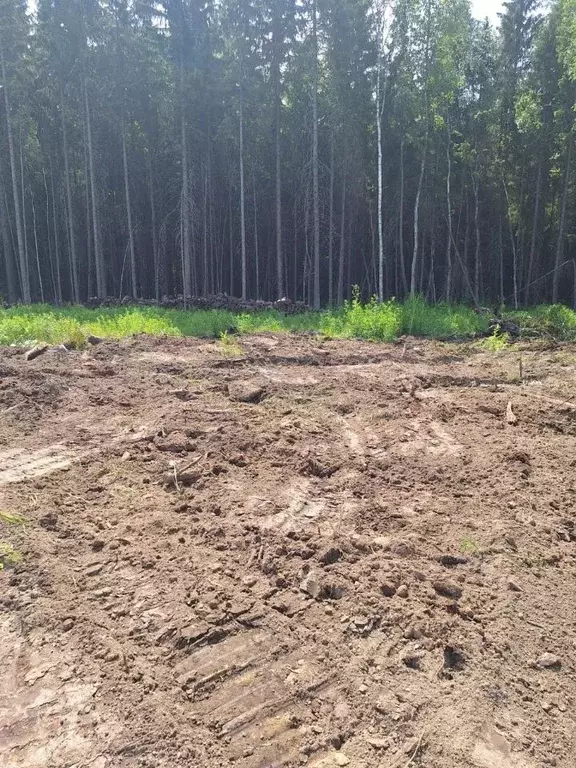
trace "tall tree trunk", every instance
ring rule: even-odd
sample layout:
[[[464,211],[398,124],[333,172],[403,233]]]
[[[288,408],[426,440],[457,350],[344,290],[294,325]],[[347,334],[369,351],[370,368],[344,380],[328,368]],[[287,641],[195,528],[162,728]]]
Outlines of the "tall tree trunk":
[[[64,93],[62,88],[61,96],[62,147],[64,164],[65,187],[67,211],[68,235],[70,257],[72,298],[75,304],[80,304],[80,292],[78,276],[78,259],[75,230],[75,221],[70,178],[69,157],[67,126],[66,122]]]
[[[427,148],[427,139],[422,152],[419,179],[414,210],[414,238],[412,262],[411,267],[410,296],[415,296],[417,292],[417,272],[418,262],[419,240],[419,228],[420,204],[424,178],[426,164]]]
[[[130,183],[127,153],[125,123],[124,116],[122,114],[121,123],[121,136],[124,179],[124,185],[126,212],[126,218],[128,231],[131,275],[131,284],[132,298],[137,299],[138,295],[137,266],[134,235],[132,217],[132,211],[130,189]]]
[[[567,206],[569,194],[574,132],[572,128],[569,134],[567,141],[566,163],[565,170],[563,192],[561,205],[560,218],[556,251],[554,272],[553,279],[553,285],[552,302],[557,303],[559,299],[559,287],[560,269],[562,266],[562,260],[564,252],[564,242]]]
[[[313,68],[313,79],[312,108],[313,114],[312,118],[313,146],[313,185],[314,251],[313,306],[316,310],[320,309],[321,302],[320,289],[320,211],[319,188],[319,147],[318,124],[318,81],[319,77],[318,66],[318,55],[317,4],[316,0],[312,0],[313,24],[313,53],[314,57]]]
[[[87,284],[86,286],[88,299],[93,297],[93,262],[92,239],[91,211],[90,194],[90,177],[88,153],[88,145],[86,127],[86,120],[84,120],[84,166],[85,188],[85,208],[86,224],[85,228],[86,234]]]
[[[447,217],[448,235],[446,253],[446,285],[445,292],[447,304],[450,304],[452,296],[452,274],[453,270],[452,259],[452,241],[453,237],[452,222],[451,180],[452,169],[451,146],[451,136],[450,129],[448,126],[448,137],[446,151],[447,163],[446,186],[446,195]]]
[[[1,170],[0,173],[0,234],[5,267],[8,299],[11,304],[17,301],[17,278],[13,255],[13,251],[9,233],[7,207],[4,195],[4,188]]]
[[[378,197],[378,209],[377,213],[378,233],[378,294],[380,302],[384,302],[384,283],[385,279],[384,268],[384,243],[383,220],[383,158],[382,135],[382,120],[384,107],[381,89],[382,71],[382,58],[380,50],[378,56],[376,107],[377,139],[377,153]],[[382,43],[379,39],[378,43],[379,49]]]
[[[100,240],[100,230],[98,210],[96,182],[92,130],[90,108],[87,85],[84,80],[84,95],[86,118],[87,144],[88,156],[90,175],[90,190],[93,231],[94,257],[96,272],[97,294],[99,299],[103,299],[107,298],[107,287],[102,248]]]
[[[474,269],[474,288],[476,297],[480,298],[481,294],[481,287],[480,283],[481,279],[481,240],[479,216],[479,182],[476,174],[472,171],[472,183],[474,198],[474,216],[475,238]]]
[[[32,191],[30,191],[33,222],[33,232],[35,248],[36,264],[37,266],[38,280],[41,302],[45,304],[45,297],[42,274],[40,261],[38,240],[37,231],[37,223],[34,199]]]
[[[276,255],[276,299],[282,299],[286,291],[284,280],[284,265],[282,231],[282,190],[281,157],[281,77],[280,68],[281,46],[281,19],[276,15],[274,19],[273,40],[274,57],[272,74],[274,85],[274,109],[275,175]]]
[[[181,262],[183,286],[184,303],[186,307],[188,297],[192,295],[191,243],[190,222],[191,209],[190,202],[190,191],[186,117],[185,98],[183,52],[181,50],[180,71],[180,89],[181,147],[182,183],[180,212],[181,218]]]
[[[528,263],[528,267],[526,279],[525,299],[525,303],[529,305],[532,294],[532,286],[536,256],[536,250],[538,238],[538,228],[540,216],[540,204],[542,187],[543,165],[543,158],[540,156],[538,167],[534,206],[530,249]]]
[[[243,83],[240,82],[239,103],[239,140],[240,144],[239,148],[240,156],[240,213],[241,235],[241,293],[243,301],[247,299],[247,263],[246,240],[245,201],[244,142],[244,119],[243,96]],[[241,72],[241,81],[243,76]]]
[[[21,203],[23,237],[24,253],[24,258],[28,271],[28,277],[30,281],[30,270],[28,265],[30,265],[28,245],[28,234],[26,214],[25,184],[24,159],[23,143],[21,139],[20,144],[20,181]]]
[[[517,244],[513,229],[511,213],[511,205],[507,186],[503,177],[502,182],[506,200],[507,208],[507,219],[513,260],[512,265],[514,309],[518,309],[519,304],[518,299],[518,251]]]
[[[404,205],[405,183],[404,152],[405,139],[402,135],[400,146],[400,192],[399,215],[399,263],[398,267],[402,283],[402,289],[405,296],[408,291],[407,279],[405,263],[404,242]]]
[[[334,278],[334,197],[335,175],[335,144],[333,132],[332,131],[331,140],[330,171],[329,215],[329,231],[328,254],[328,303],[331,308],[333,306]]]
[[[56,300],[58,304],[62,304],[63,299],[62,284],[62,275],[60,255],[60,240],[58,234],[58,218],[56,202],[56,196],[52,163],[50,161],[50,175],[51,185],[52,207],[53,226],[54,230],[55,262],[55,290]]]
[[[256,180],[254,172],[253,173],[253,195],[254,217],[254,249],[255,271],[256,289],[255,296],[258,301],[260,298],[260,262],[259,249],[258,226],[258,208],[257,203]]]
[[[204,185],[203,223],[203,282],[202,286],[203,295],[205,296],[209,295],[210,291],[209,259],[208,252],[208,169],[205,170]]]
[[[43,167],[42,172],[46,206],[46,236],[48,251],[48,259],[50,267],[50,272],[52,280],[53,296],[57,304],[59,304],[57,297],[57,290],[54,266],[54,254],[52,246],[51,229],[50,218],[51,220],[50,205],[50,198],[46,176],[46,171]],[[54,219],[53,224],[56,229],[56,220]]]
[[[9,93],[5,62],[2,43],[0,39],[0,71],[2,78],[5,108],[9,158],[11,175],[14,211],[16,228],[20,274],[21,289],[23,301],[27,304],[31,303],[31,297],[29,272],[24,243],[24,235],[16,166],[16,160],[13,136],[11,112]]]
[[[344,282],[345,260],[345,241],[346,223],[347,185],[346,160],[344,166],[344,177],[342,183],[341,216],[340,225],[340,241],[338,271],[338,283],[337,298],[338,306],[342,306],[344,299]]]
[[[151,153],[148,153],[148,179],[151,222],[152,245],[153,253],[154,275],[154,291],[156,300],[160,302],[161,294],[161,289],[160,284],[161,280],[160,269],[160,262],[158,244],[156,204],[155,202],[154,181]]]

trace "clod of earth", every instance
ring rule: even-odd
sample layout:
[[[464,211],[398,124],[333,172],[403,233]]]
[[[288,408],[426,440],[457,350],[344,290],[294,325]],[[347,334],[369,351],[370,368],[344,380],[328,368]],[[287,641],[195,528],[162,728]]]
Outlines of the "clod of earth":
[[[228,384],[228,393],[231,400],[244,403],[259,403],[262,399],[265,393],[264,387],[248,382],[235,381]]]
[[[438,559],[441,564],[446,567],[454,567],[460,565],[464,565],[468,563],[468,558],[460,556],[446,555],[441,555]]]
[[[551,653],[546,652],[539,657],[536,662],[537,666],[543,669],[559,669],[561,666],[561,661],[559,657]]]
[[[463,592],[461,587],[453,582],[447,581],[434,581],[433,586],[436,592],[442,596],[457,600],[462,597]]]
[[[380,584],[380,589],[383,595],[390,598],[396,594],[397,587],[391,581],[385,581]]]
[[[44,354],[49,348],[48,344],[40,344],[35,346],[26,353],[25,357],[28,362],[32,361]]]
[[[194,449],[194,445],[184,433],[173,433],[165,438],[157,438],[155,443],[159,451],[174,453],[184,453]]]

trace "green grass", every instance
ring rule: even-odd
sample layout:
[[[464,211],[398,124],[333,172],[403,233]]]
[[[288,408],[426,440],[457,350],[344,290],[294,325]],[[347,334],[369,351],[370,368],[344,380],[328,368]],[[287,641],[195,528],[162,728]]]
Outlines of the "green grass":
[[[79,307],[56,308],[48,305],[22,306],[0,310],[0,345],[32,345],[38,342],[51,344],[72,343],[79,347],[84,345],[89,335],[118,339],[139,334],[159,336],[187,336],[218,339],[235,332],[242,334],[265,332],[313,332],[329,338],[357,338],[378,341],[392,341],[404,334],[433,338],[448,339],[466,338],[476,333],[486,332],[489,319],[462,305],[429,304],[419,297],[409,299],[403,304],[393,301],[379,304],[374,300],[363,304],[356,293],[342,308],[289,316],[270,310],[255,313],[237,314],[224,310],[202,310],[185,311],[146,307],[129,307],[90,309]],[[563,340],[576,340],[576,312],[563,306],[551,305],[506,314],[524,329],[547,334]],[[486,350],[497,351],[504,346],[502,338],[496,337],[485,343]]]

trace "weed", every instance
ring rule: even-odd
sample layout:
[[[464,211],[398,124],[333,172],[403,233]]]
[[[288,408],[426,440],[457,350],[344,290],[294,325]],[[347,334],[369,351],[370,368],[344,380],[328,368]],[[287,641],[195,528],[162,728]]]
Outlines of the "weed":
[[[8,525],[24,525],[27,521],[25,517],[16,513],[8,512],[0,509],[0,522],[4,523]]]
[[[224,331],[220,336],[219,343],[219,347],[222,354],[227,357],[242,357],[244,354],[244,350],[235,337],[229,334],[228,331]]]
[[[476,541],[469,537],[464,537],[460,543],[460,550],[463,554],[473,556],[477,556],[481,554],[481,550]]]
[[[314,332],[329,338],[358,338],[376,341],[392,341],[402,333],[425,337],[450,339],[465,338],[488,329],[489,319],[462,305],[430,304],[422,297],[411,297],[402,304],[393,300],[380,304],[374,297],[366,303],[361,302],[359,287],[354,287],[351,298],[343,307],[288,316],[273,310],[236,314],[226,310],[195,310],[187,311],[149,307],[123,307],[92,309],[80,307],[54,307],[42,304],[0,309],[0,345],[32,345],[38,342],[53,344],[67,342],[82,348],[90,334],[104,338],[120,338],[141,334],[160,336],[186,336],[218,339],[232,327],[242,334],[265,332],[288,333]],[[538,330],[562,339],[576,339],[576,312],[560,305],[554,305],[506,314],[523,328]],[[506,337],[491,337],[484,342],[488,350],[499,351],[507,342]]]
[[[503,334],[499,333],[498,329],[494,329],[492,335],[478,342],[477,345],[480,348],[490,352],[497,353],[502,351],[510,344],[510,338],[508,334]]]
[[[6,568],[15,566],[22,562],[22,555],[10,544],[0,540],[0,572]]]
[[[423,297],[415,296],[406,300],[402,307],[402,332],[412,335],[435,338],[463,338],[487,329],[489,324],[488,318],[477,314],[472,308],[461,305],[438,304],[434,305],[427,303]]]

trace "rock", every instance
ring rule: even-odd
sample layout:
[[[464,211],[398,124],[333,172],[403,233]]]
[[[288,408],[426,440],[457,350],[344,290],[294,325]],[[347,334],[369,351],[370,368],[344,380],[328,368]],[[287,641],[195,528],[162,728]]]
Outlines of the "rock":
[[[460,671],[464,668],[466,661],[464,655],[459,649],[449,645],[444,646],[444,669]]]
[[[537,659],[536,664],[539,667],[543,669],[559,669],[561,666],[561,661],[558,656],[547,652],[543,654]]]
[[[87,576],[95,576],[99,574],[100,574],[104,567],[103,563],[97,563],[99,564],[94,564],[88,568],[86,569],[85,574]]]
[[[432,583],[435,591],[442,596],[457,600],[462,596],[462,588],[453,582],[447,581],[439,580]]]
[[[390,745],[387,739],[378,738],[370,736],[366,738],[366,742],[375,749],[380,750],[380,749],[384,750],[388,749]]]
[[[399,586],[396,592],[397,595],[402,598],[407,598],[409,595],[409,590],[407,585],[403,584],[403,585]]]
[[[361,684],[358,689],[361,694],[366,694],[368,690],[368,686],[364,684]]]
[[[393,583],[388,581],[385,581],[380,585],[380,589],[383,595],[390,598],[396,594],[396,587]]]
[[[315,599],[319,599],[322,594],[322,587],[318,579],[317,580],[313,574],[308,574],[305,579],[301,582],[300,586],[300,590],[306,593]]]
[[[62,624],[62,629],[65,633],[69,631],[74,627],[75,621],[70,617],[64,620]]]
[[[319,556],[319,560],[322,564],[326,565],[330,565],[335,563],[342,558],[342,551],[335,547],[331,547]]]
[[[340,766],[346,766],[350,764],[350,760],[345,754],[340,752],[336,752],[334,756],[334,761],[335,765]]]
[[[506,582],[508,590],[515,592],[522,592],[522,589],[518,583],[511,577],[509,577]]]
[[[31,349],[26,353],[25,358],[28,361],[32,361],[37,358],[44,354],[49,348],[48,344],[38,344]]]
[[[449,567],[454,567],[460,565],[464,565],[468,563],[468,558],[460,556],[447,555],[443,555],[438,558],[438,560],[442,566]]]
[[[194,447],[186,435],[178,432],[174,432],[165,438],[157,438],[155,442],[158,450],[165,452],[176,453],[182,453],[186,452]]]
[[[264,388],[253,383],[236,381],[228,384],[228,393],[231,400],[246,403],[259,403],[264,395],[265,391]]]
[[[376,537],[373,542],[375,546],[379,547],[385,551],[389,551],[391,547],[392,541],[391,537],[385,536]]]

